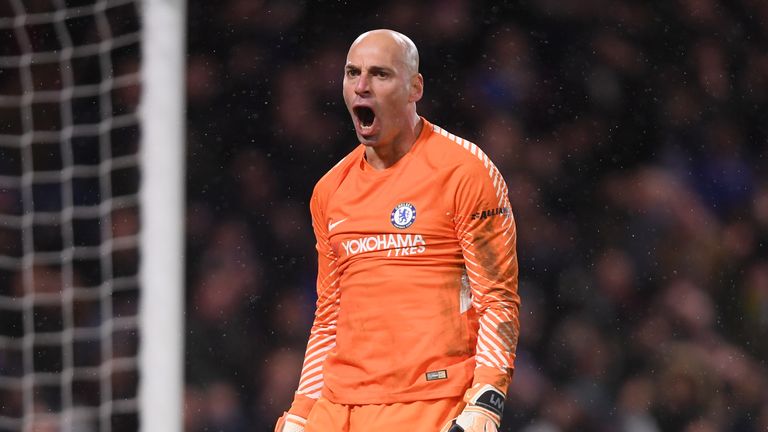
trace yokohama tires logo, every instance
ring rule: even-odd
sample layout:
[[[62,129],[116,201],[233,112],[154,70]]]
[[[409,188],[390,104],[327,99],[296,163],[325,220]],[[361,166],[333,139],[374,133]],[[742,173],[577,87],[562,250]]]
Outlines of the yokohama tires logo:
[[[345,252],[345,256],[350,256],[365,252],[371,252],[388,250],[388,256],[395,255],[395,256],[406,255],[421,253],[425,252],[426,243],[421,234],[381,234],[380,235],[364,237],[357,239],[343,241],[341,245]]]

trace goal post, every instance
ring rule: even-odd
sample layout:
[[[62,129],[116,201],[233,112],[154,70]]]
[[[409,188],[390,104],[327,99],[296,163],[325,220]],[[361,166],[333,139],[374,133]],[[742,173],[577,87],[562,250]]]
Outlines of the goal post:
[[[141,233],[142,256],[141,279],[142,288],[141,327],[146,330],[143,334],[140,355],[141,382],[140,386],[141,432],[182,432],[183,356],[183,235],[185,223],[184,214],[184,116],[185,0],[145,0],[143,4],[143,51],[141,116],[143,127],[141,162],[143,169],[143,182],[141,190],[143,227]]]

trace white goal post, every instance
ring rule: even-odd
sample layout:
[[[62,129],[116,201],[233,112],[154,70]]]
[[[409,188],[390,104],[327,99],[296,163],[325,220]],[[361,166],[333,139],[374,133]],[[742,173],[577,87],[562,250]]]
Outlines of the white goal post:
[[[141,382],[139,390],[142,432],[182,432],[183,356],[183,266],[184,258],[183,235],[185,223],[184,212],[184,181],[185,49],[185,31],[186,7],[185,0],[144,0],[143,9],[142,103],[141,114],[143,129],[142,153],[143,183],[141,191],[143,227],[141,233],[142,254],[141,281],[142,288],[141,326],[144,330],[140,355]]]

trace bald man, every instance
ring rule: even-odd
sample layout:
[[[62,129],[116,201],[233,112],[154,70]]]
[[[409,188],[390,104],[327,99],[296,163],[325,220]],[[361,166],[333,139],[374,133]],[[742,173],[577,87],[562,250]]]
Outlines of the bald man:
[[[391,30],[374,30],[360,35],[350,47],[344,71],[343,96],[360,144],[318,181],[309,204],[318,251],[317,306],[299,383],[291,408],[278,421],[275,432],[376,432],[380,431],[439,432],[495,432],[500,424],[507,388],[511,379],[519,329],[517,283],[516,230],[503,176],[479,147],[435,125],[417,114],[416,105],[425,91],[416,46],[407,36]]]

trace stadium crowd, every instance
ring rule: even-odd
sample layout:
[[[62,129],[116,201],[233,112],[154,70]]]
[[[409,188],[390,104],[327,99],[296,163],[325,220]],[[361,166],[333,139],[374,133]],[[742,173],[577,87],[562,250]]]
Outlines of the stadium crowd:
[[[518,228],[522,333],[502,427],[506,431],[543,432],[592,431],[657,432],[768,431],[768,160],[768,3],[760,0],[677,0],[662,2],[627,0],[476,2],[465,0],[371,3],[230,0],[189,3],[187,282],[185,432],[270,432],[278,416],[289,406],[298,378],[315,301],[315,252],[307,202],[315,181],[357,144],[341,95],[342,70],[348,46],[357,34],[370,28],[390,27],[409,35],[419,47],[426,86],[418,111],[429,120],[482,146],[506,177]]]

